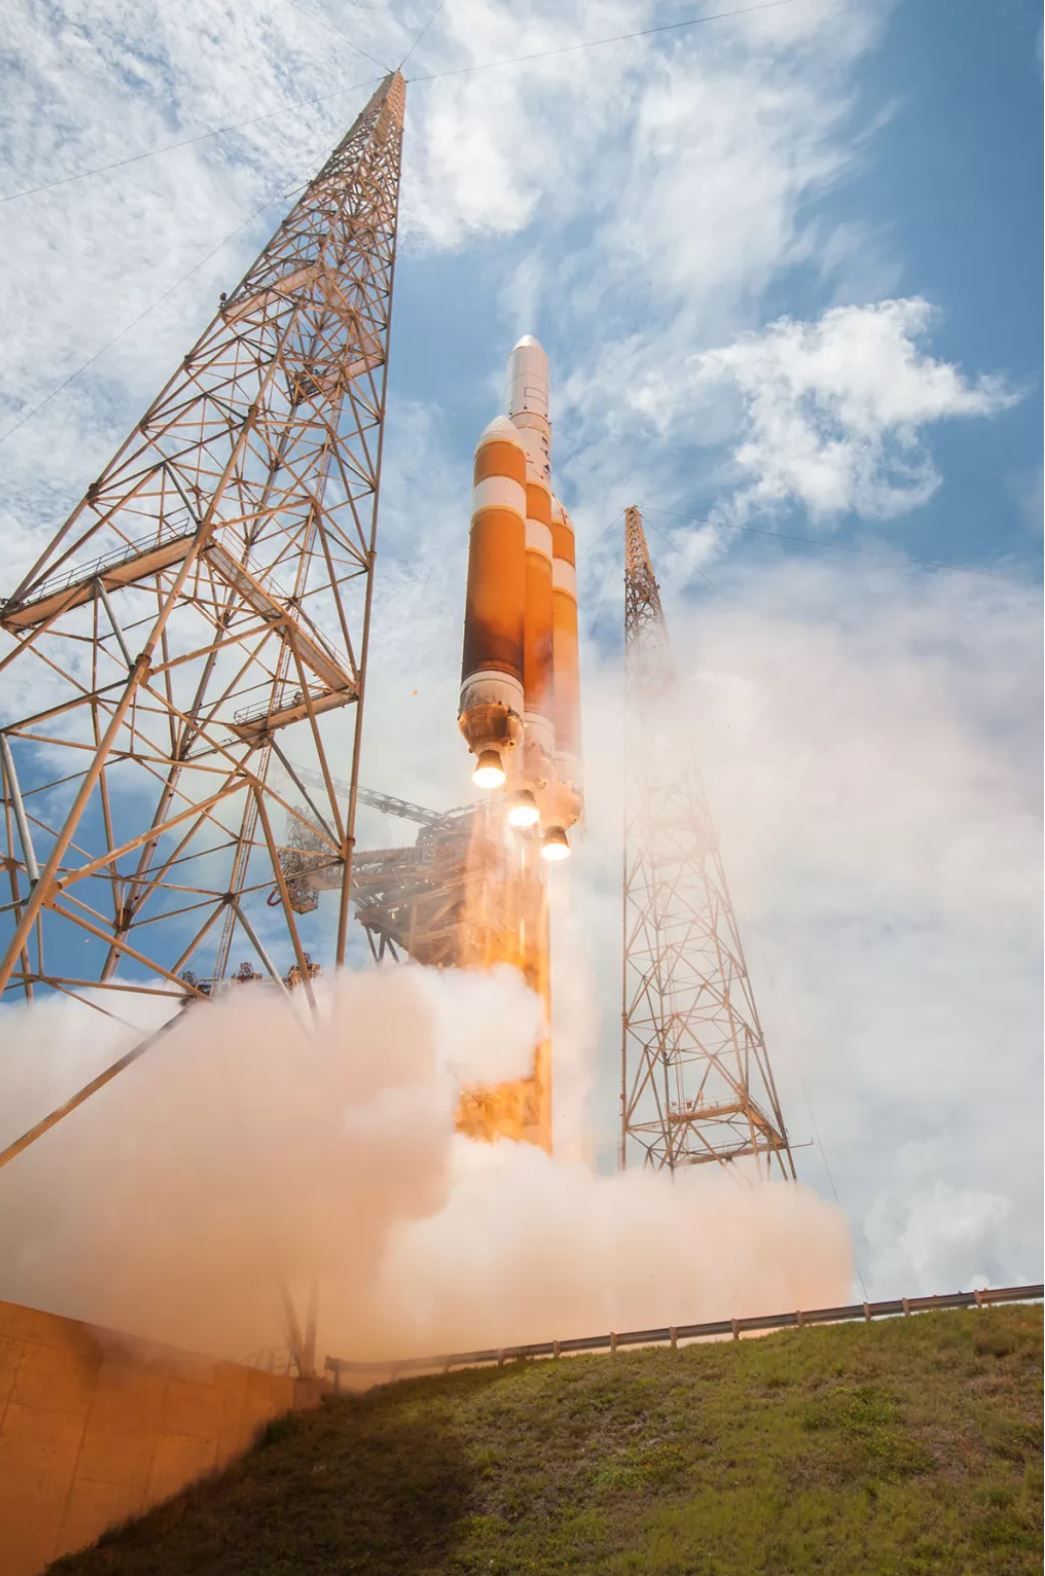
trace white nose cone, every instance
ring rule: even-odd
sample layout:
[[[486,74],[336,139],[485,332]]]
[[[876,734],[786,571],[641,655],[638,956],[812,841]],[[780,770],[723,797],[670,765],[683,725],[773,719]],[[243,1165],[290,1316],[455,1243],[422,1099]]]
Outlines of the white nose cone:
[[[507,374],[508,378],[506,400],[508,416],[519,433],[537,478],[550,487],[550,453],[551,431],[549,417],[549,369],[548,358],[543,348],[533,336],[525,335],[514,347],[508,360]]]
[[[520,339],[511,352],[508,363],[507,412],[512,419],[522,415],[534,415],[547,421],[549,410],[549,369],[548,358],[543,348],[533,336],[527,335]]]

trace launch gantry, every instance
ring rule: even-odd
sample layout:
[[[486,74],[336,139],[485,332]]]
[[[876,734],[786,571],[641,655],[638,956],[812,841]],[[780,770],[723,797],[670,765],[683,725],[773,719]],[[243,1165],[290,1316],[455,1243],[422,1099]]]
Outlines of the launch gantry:
[[[8,718],[0,734],[7,936],[0,946],[0,986],[26,995],[54,989],[110,1011],[141,993],[178,999],[202,994],[191,978],[223,979],[233,944],[282,990],[286,965],[311,995],[307,941],[283,879],[279,850],[286,824],[319,828],[339,902],[333,961],[345,960],[385,410],[405,85],[395,72],[386,78],[239,284],[222,297],[213,319],[109,463],[0,609]],[[278,759],[296,788],[286,795],[273,783],[269,766]],[[329,761],[348,762],[347,782],[336,788]],[[311,770],[312,793],[301,786],[300,770]]]
[[[761,1173],[794,1178],[795,1169],[710,810],[689,745],[662,606],[639,509],[625,511],[625,576],[626,746],[620,1167],[637,1160],[656,1169],[751,1159]]]
[[[374,961],[407,957],[429,966],[450,967],[461,965],[467,855],[472,841],[476,809],[470,806],[440,812],[360,786],[357,802],[420,826],[414,845],[357,850],[353,859],[352,900],[358,921],[365,931]],[[318,905],[320,893],[338,885],[338,868],[330,857],[319,825],[305,822],[304,814],[292,824],[290,843],[281,852],[281,865],[291,904],[297,914],[311,913]],[[272,889],[269,902],[277,900],[278,888]],[[308,783],[312,774],[301,772],[302,781]]]

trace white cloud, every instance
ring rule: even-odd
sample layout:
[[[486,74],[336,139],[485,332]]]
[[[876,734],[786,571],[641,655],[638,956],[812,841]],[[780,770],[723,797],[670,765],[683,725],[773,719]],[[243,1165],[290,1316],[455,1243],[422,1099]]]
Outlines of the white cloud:
[[[502,292],[502,303],[512,327],[512,333],[517,337],[530,332],[538,320],[540,303],[548,272],[547,266],[538,250],[525,255],[510,275]]]
[[[637,99],[626,183],[607,207],[601,241],[611,259],[611,275],[658,286],[693,308],[692,291],[703,305],[728,303],[733,313],[774,273],[786,267],[803,253],[801,205],[840,174],[850,156],[838,133],[849,109],[844,92],[825,97],[817,92],[816,74],[797,67],[778,73],[763,73],[756,58],[720,45],[693,58],[682,55],[657,63]]]
[[[692,359],[761,325],[765,294],[799,272],[828,272],[832,289],[856,287],[872,296],[896,288],[897,268],[884,232],[877,233],[873,256],[852,216],[839,210],[845,193],[871,160],[886,112],[858,98],[856,67],[876,41],[888,7],[834,3],[802,5],[710,27],[642,60],[640,72],[620,83],[615,122],[600,135],[597,162],[566,184],[577,207],[553,291],[545,291],[543,320],[568,349],[568,361],[556,365],[559,422],[571,434],[567,483],[602,515],[636,497],[710,505],[718,495],[714,446],[731,438],[741,408],[739,395],[700,400],[694,390]]]
[[[403,220],[407,240],[441,249],[457,247],[475,236],[512,236],[534,221],[542,227],[563,223],[585,203],[585,189],[619,122],[621,101],[628,97],[648,55],[640,40],[624,48],[553,54],[583,39],[603,37],[642,27],[655,12],[650,0],[576,0],[570,7],[548,0],[519,9],[494,0],[449,0],[410,67],[422,79],[408,89],[409,131],[405,142]],[[508,66],[426,82],[427,73],[540,55],[515,68]]]
[[[958,1187],[938,1180],[923,1194],[912,1197],[897,1191],[882,1191],[865,1219],[865,1229],[872,1255],[872,1270],[877,1286],[892,1287],[895,1294],[920,1295],[1014,1283],[1007,1277],[1031,1274],[1004,1263],[1013,1202],[1004,1195],[968,1187]]]
[[[403,269],[417,250],[457,248],[528,233],[557,288],[535,292],[516,254],[500,260],[484,249],[479,266],[502,274],[511,324],[563,331],[557,377],[574,368],[573,479],[602,514],[607,481],[642,456],[624,394],[652,368],[751,324],[766,282],[810,252],[809,204],[865,157],[853,135],[850,99],[852,65],[873,43],[887,6],[844,0],[800,0],[780,12],[536,60],[521,66],[415,83],[409,88],[402,207]],[[27,199],[6,209],[14,224],[5,259],[0,324],[7,350],[0,372],[0,413],[8,426],[197,262],[269,193],[299,184],[368,96],[362,86],[317,105]],[[28,0],[15,15],[24,69],[7,80],[11,121],[20,131],[4,145],[12,188],[151,148],[367,79],[372,68],[284,0],[253,0],[232,12],[190,0],[156,26],[121,0],[66,12],[59,53],[34,25]],[[272,228],[278,201],[6,446],[5,526],[49,531],[118,438]],[[687,16],[684,0],[654,6],[651,0],[545,0],[521,13],[501,0],[448,0],[408,65],[417,75],[547,50]],[[380,58],[396,59],[432,13],[421,3],[330,14],[330,19]],[[817,245],[829,246],[833,227],[819,223]],[[640,300],[645,331],[634,335]]]
[[[325,101],[7,203],[0,301],[0,433],[76,373],[76,380],[5,442],[0,453],[6,474],[0,528],[48,536],[208,320],[223,289],[240,276],[273,230],[290,191],[313,173],[372,89],[358,86],[377,74],[282,0],[256,0],[233,9],[193,0],[150,14],[121,0],[62,7],[53,27],[43,25],[30,0],[18,0],[8,19],[19,62],[1,75],[6,118],[0,136],[7,193],[123,160],[319,96]],[[77,370],[151,306],[142,324],[80,375]]]
[[[852,511],[868,518],[890,519],[927,501],[941,482],[925,443],[924,429],[942,420],[993,414],[1012,405],[1018,396],[997,376],[966,377],[955,365],[932,358],[926,347],[934,309],[918,297],[831,309],[813,323],[784,318],[720,348],[700,353],[691,363],[690,395],[703,403],[734,392],[742,403],[739,437],[732,453],[742,480],[732,510],[742,516],[760,508],[794,503],[821,518]]]

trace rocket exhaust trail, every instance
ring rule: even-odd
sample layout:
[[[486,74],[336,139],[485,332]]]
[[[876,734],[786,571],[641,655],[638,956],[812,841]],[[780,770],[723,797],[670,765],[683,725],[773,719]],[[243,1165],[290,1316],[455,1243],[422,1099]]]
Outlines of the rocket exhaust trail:
[[[499,794],[477,813],[468,861],[462,962],[477,968],[507,961],[518,969],[545,1005],[545,1036],[535,1050],[532,1078],[464,1094],[457,1124],[472,1136],[524,1138],[551,1148],[550,969],[546,877],[547,865],[570,857],[569,832],[581,815],[578,632],[574,534],[568,516],[552,489],[548,359],[539,342],[527,335],[514,347],[508,362],[507,415],[495,418],[481,435],[475,454],[459,726],[475,758],[474,783]]]

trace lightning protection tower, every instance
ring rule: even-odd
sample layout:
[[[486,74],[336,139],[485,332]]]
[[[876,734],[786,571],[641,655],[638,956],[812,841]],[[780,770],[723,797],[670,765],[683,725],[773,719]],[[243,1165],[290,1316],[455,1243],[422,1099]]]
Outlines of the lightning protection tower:
[[[340,901],[334,961],[345,957],[385,408],[405,86],[396,72],[386,79],[112,459],[1,608],[4,723],[0,736],[7,935],[0,930],[0,983],[10,993],[53,989],[134,1018],[130,991],[190,1001],[223,980],[233,946],[248,959],[237,976],[309,981],[310,964],[278,856],[298,821],[324,838]]]
[[[751,1158],[760,1173],[795,1178],[794,1166],[709,807],[690,753],[662,607],[639,509],[625,511],[625,648],[628,734],[623,877],[623,980],[620,1166],[637,1161],[658,1170]]]

